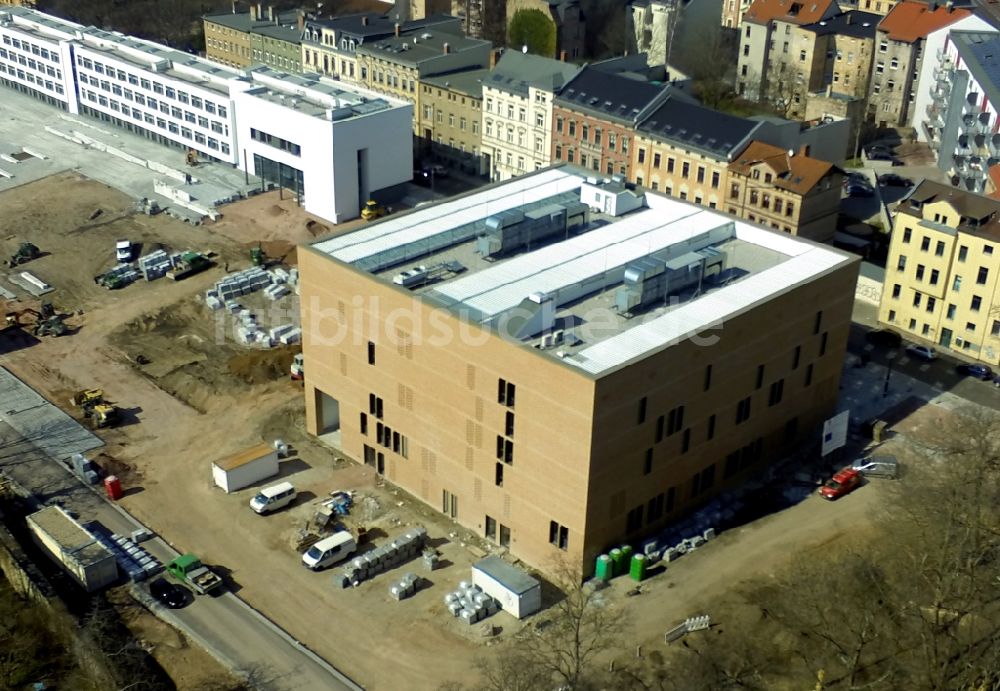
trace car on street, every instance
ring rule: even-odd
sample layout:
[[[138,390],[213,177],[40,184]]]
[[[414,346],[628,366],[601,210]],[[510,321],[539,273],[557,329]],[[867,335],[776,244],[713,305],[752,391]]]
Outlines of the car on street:
[[[853,468],[845,468],[837,473],[820,488],[819,493],[822,497],[831,501],[839,498],[849,493],[858,487],[862,481],[862,477],[861,473]]]
[[[412,181],[417,184],[428,187],[431,185],[431,175],[429,169],[417,169],[413,171]]]
[[[889,162],[894,166],[901,165],[901,161],[897,159],[890,153],[883,151],[877,150],[869,152],[867,157],[869,161],[884,162]]]
[[[937,356],[936,350],[932,347],[928,346],[911,344],[906,347],[905,352],[910,356],[928,361],[936,360]]]
[[[955,369],[960,375],[972,377],[984,381],[993,379],[993,372],[990,367],[980,364],[961,363]]]
[[[875,456],[864,456],[858,459],[852,464],[851,469],[859,472],[864,477],[879,477],[893,479],[898,478],[898,462],[895,456],[887,455],[877,455]]]
[[[884,329],[880,329],[867,332],[865,337],[868,342],[877,346],[883,346],[889,348],[897,348],[901,346],[902,340],[900,335],[890,330]]]
[[[851,184],[846,189],[848,197],[872,197],[874,193],[873,189],[869,187],[855,184]]]
[[[863,174],[856,172],[849,172],[843,179],[843,186],[847,187],[854,184],[870,187],[872,186],[868,177]]]
[[[183,607],[188,601],[188,591],[184,588],[168,581],[161,577],[151,582],[149,587],[151,595],[158,601],[172,609],[177,609]]]
[[[912,181],[904,177],[894,173],[888,173],[878,177],[879,182],[882,186],[893,187],[905,187],[907,188],[912,186]]]

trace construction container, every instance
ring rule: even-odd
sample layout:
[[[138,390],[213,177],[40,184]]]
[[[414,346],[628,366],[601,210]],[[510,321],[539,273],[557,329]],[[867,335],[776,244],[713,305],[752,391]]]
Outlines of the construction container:
[[[541,586],[539,581],[520,569],[506,562],[496,555],[484,558],[472,566],[472,580],[474,585],[498,602],[501,608],[519,619],[541,610]]]
[[[215,483],[227,493],[233,492],[278,474],[279,470],[278,452],[268,444],[264,443],[233,455],[226,459],[213,463],[212,470]]]
[[[118,570],[114,554],[96,539],[59,506],[48,507],[28,516],[26,521],[35,541],[87,591],[92,592],[111,584],[118,579]]]
[[[631,579],[635,581],[640,582],[645,579],[647,570],[647,557],[643,554],[636,554],[632,556],[629,575]]]
[[[598,556],[596,562],[595,575],[597,579],[604,581],[609,581],[613,576],[613,569],[614,565],[610,556],[602,554],[603,555]]]
[[[108,498],[112,500],[118,500],[123,496],[123,492],[120,481],[115,475],[110,475],[105,478],[104,483],[105,488]]]
[[[619,576],[624,572],[623,565],[623,556],[620,548],[614,548],[610,551],[609,555],[612,562],[612,577]]]

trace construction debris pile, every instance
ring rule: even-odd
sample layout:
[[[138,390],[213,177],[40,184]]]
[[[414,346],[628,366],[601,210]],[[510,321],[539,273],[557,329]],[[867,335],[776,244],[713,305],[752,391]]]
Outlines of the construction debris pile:
[[[444,602],[448,610],[453,616],[461,619],[470,625],[478,622],[496,613],[500,608],[497,601],[482,591],[478,586],[462,581],[457,590],[447,593],[444,597]]]
[[[141,547],[131,538],[112,533],[104,526],[95,520],[84,525],[85,529],[99,542],[113,554],[120,569],[125,572],[133,582],[140,582],[157,574],[163,570],[163,565],[145,549]]]
[[[357,587],[362,581],[372,578],[378,574],[412,560],[423,549],[427,536],[427,530],[422,527],[417,527],[410,530],[388,543],[355,558],[351,561],[342,573],[335,577],[341,588],[352,586]]]

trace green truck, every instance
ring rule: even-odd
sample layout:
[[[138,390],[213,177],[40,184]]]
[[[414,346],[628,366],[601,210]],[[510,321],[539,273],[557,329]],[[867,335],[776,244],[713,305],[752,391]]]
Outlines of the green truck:
[[[208,594],[222,587],[223,583],[221,578],[202,563],[196,555],[188,553],[178,557],[169,563],[166,568],[169,573],[181,582],[186,582],[200,594]]]
[[[205,270],[213,266],[213,262],[207,257],[199,253],[190,251],[183,253],[172,269],[167,272],[166,276],[172,280],[181,280]]]

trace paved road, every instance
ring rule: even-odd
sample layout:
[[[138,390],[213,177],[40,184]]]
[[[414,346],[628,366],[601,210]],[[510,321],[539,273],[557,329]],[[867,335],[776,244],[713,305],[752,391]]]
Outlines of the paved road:
[[[156,603],[150,603],[156,612],[186,632],[225,665],[244,674],[252,674],[256,681],[269,689],[295,691],[347,691],[359,689],[320,658],[295,645],[293,640],[231,593],[226,592],[216,597],[198,597],[181,610],[165,611]],[[22,486],[31,490],[41,502],[56,501],[84,521],[96,520],[117,533],[128,535],[141,524],[83,484],[59,462],[49,457],[6,421],[17,414],[11,407],[16,396],[5,396],[0,415],[0,470]],[[178,554],[171,546],[156,538],[142,545],[165,564]],[[13,385],[6,370],[0,369],[0,381],[5,387]],[[138,586],[139,592],[145,593],[144,586]]]

